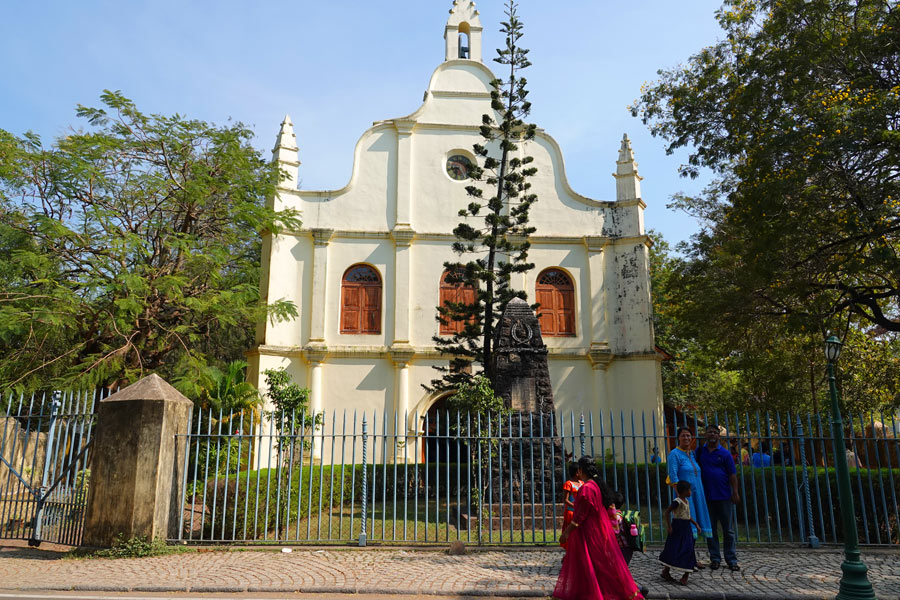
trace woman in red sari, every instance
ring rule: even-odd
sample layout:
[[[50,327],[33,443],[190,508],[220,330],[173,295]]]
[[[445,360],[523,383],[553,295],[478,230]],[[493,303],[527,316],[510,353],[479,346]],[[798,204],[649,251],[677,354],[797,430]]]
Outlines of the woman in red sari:
[[[584,483],[575,497],[575,510],[573,520],[562,533],[560,542],[566,543],[567,550],[553,595],[558,600],[638,600],[643,598],[623,558],[603,501],[603,489],[610,493],[600,477],[596,464],[591,457],[582,457],[578,462],[578,476]]]

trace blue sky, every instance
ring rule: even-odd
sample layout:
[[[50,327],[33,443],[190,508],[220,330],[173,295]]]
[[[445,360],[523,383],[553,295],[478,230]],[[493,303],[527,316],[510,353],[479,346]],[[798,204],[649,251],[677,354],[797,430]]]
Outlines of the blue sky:
[[[0,127],[18,135],[30,129],[49,140],[77,123],[75,105],[98,105],[102,89],[120,90],[145,112],[182,115],[220,123],[233,118],[254,128],[258,147],[269,153],[285,112],[292,116],[300,150],[303,189],[336,189],[349,180],[354,144],[373,121],[410,114],[419,106],[432,71],[443,59],[443,29],[452,0],[394,0],[390,2],[278,0],[253,2],[190,0],[80,0],[76,2],[0,0]],[[625,109],[639,94],[641,84],[655,79],[657,69],[674,67],[721,35],[713,14],[722,0],[641,0],[620,4],[605,0],[521,1],[520,13],[533,66],[526,71],[533,108],[531,120],[558,140],[563,150],[568,178],[576,192],[601,200],[614,199],[614,164],[621,135],[627,132],[632,139],[643,182],[647,226],[661,231],[673,245],[697,230],[692,218],[665,208],[671,194],[698,192],[707,181],[679,179],[677,169],[687,154],[665,155],[663,141],[652,138],[640,122]],[[477,2],[484,31],[485,62],[490,66],[500,41],[501,0]]]

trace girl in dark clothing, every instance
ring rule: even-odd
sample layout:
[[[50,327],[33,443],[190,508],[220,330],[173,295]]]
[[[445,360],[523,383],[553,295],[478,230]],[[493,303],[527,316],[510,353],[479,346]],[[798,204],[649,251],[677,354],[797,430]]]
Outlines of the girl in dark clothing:
[[[684,572],[679,581],[680,585],[687,585],[689,573],[697,569],[697,564],[694,547],[694,539],[691,525],[698,526],[691,515],[689,499],[691,492],[691,483],[685,479],[676,483],[677,497],[665,511],[664,515],[667,522],[668,533],[663,551],[659,554],[659,560],[664,566],[662,573],[662,578],[671,582],[677,581],[672,576],[670,570],[674,568]]]

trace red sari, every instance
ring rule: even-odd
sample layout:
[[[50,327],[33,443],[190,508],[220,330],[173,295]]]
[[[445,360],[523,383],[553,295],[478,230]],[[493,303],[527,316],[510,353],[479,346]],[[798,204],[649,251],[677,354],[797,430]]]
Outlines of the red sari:
[[[643,598],[626,565],[602,501],[600,489],[594,481],[587,480],[575,497],[575,511],[573,521],[578,525],[567,538],[567,549],[553,596],[560,600],[634,600]]]

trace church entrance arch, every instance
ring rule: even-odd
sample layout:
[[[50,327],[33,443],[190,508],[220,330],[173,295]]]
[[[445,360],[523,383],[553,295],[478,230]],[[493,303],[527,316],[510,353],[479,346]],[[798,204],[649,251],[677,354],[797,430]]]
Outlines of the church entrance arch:
[[[437,396],[426,409],[420,418],[419,429],[423,442],[419,458],[424,463],[437,463],[456,462],[459,456],[465,452],[465,442],[457,439],[456,420],[456,414],[449,411],[448,402],[454,391],[449,391]]]

